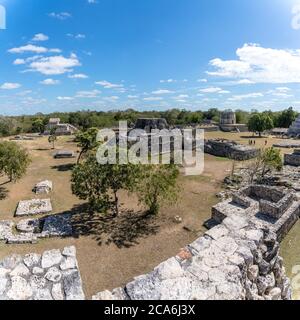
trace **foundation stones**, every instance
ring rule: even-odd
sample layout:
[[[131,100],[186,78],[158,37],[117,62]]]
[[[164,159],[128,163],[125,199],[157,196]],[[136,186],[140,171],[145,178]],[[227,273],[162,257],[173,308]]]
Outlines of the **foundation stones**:
[[[35,185],[34,189],[33,189],[36,194],[49,194],[53,189],[53,185],[52,181],[46,180],[41,182],[40,182]]]
[[[75,247],[68,247],[61,251],[57,250],[46,251],[42,255],[34,254],[29,254],[23,257],[15,255],[6,258],[0,262],[0,300],[78,300],[82,300],[86,298],[82,289],[82,283],[76,260],[76,251]],[[60,265],[64,259],[72,259],[73,263],[67,271],[61,270]],[[66,255],[63,253],[72,253],[72,257]]]
[[[50,199],[42,199],[44,200],[38,199],[34,199],[32,200],[24,201],[20,201],[17,208],[15,215],[15,216],[19,217],[20,216],[28,216],[33,215],[50,213],[52,211],[52,207]]]

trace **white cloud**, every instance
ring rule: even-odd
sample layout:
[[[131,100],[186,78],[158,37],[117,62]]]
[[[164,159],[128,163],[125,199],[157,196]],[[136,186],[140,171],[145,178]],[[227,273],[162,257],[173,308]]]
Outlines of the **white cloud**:
[[[265,96],[261,93],[255,92],[256,93],[252,93],[241,95],[235,95],[228,99],[230,101],[238,101],[246,99],[257,98],[259,98]]]
[[[100,81],[95,82],[95,84],[99,85],[105,88],[106,89],[122,89],[124,87],[123,84],[114,84],[108,81],[104,80]]]
[[[15,65],[22,65],[26,63],[27,62],[23,59],[17,59],[12,63]]]
[[[69,101],[75,99],[73,97],[63,96],[59,96],[58,95],[57,100],[64,101]]]
[[[61,20],[65,20],[72,17],[73,16],[69,13],[67,12],[63,12],[57,13],[53,12],[49,14],[49,17],[55,18]]]
[[[9,83],[7,82],[5,83],[0,86],[0,89],[6,90],[10,90],[17,89],[21,87],[21,84],[17,83]]]
[[[175,92],[169,90],[163,89],[158,89],[160,90],[152,91],[152,94],[157,95],[170,94]]]
[[[160,101],[164,99],[161,97],[147,97],[142,100],[147,101]]]
[[[209,80],[202,78],[204,79],[198,79],[197,82],[207,83],[208,81]]]
[[[79,91],[76,93],[76,97],[79,98],[94,98],[98,96],[101,92],[102,91],[96,90],[93,90],[89,91]]]
[[[33,45],[31,44],[29,44],[24,46],[12,48],[7,51],[10,53],[23,53],[28,52],[41,53],[45,53],[49,50],[47,48]]]
[[[210,87],[208,88],[200,89],[199,91],[203,93],[218,93],[222,91],[223,91],[223,89],[218,87]]]
[[[300,49],[294,50],[264,48],[256,44],[246,44],[241,48],[237,49],[236,53],[239,60],[224,60],[217,58],[210,61],[210,65],[214,67],[217,71],[207,72],[207,73],[213,76],[247,79],[253,83],[300,83]]]
[[[56,80],[49,78],[47,79],[46,79],[40,82],[41,84],[46,85],[56,85],[60,83],[60,81],[58,80]]]
[[[46,35],[42,33],[38,33],[37,35],[36,33],[32,40],[33,41],[45,41],[49,40],[49,37]]]
[[[67,58],[63,56],[57,56],[45,57],[41,58],[38,60],[31,63],[30,64],[30,71],[34,71],[39,72],[46,75],[56,75],[63,74],[68,72],[72,72],[74,67],[82,65],[81,64],[75,54],[71,54],[69,58]]]
[[[75,74],[67,76],[72,79],[86,79],[89,77],[87,75],[83,74]]]
[[[127,95],[128,99],[136,99],[139,97],[136,95],[128,95],[128,97]]]
[[[160,80],[160,83],[173,83],[178,82],[176,80],[172,79],[168,79],[166,80]]]

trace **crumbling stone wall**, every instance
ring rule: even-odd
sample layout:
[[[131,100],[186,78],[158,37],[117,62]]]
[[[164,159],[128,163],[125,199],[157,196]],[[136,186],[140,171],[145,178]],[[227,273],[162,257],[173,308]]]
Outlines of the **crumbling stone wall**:
[[[205,140],[204,147],[204,152],[216,156],[222,157],[226,157],[235,160],[242,161],[251,159],[257,157],[259,153],[258,149],[252,147],[239,144],[233,141],[218,139],[214,140]]]
[[[62,250],[52,250],[44,252],[42,255],[36,254],[28,254],[23,257],[19,255],[12,255],[0,261],[0,300],[83,300],[85,297],[82,287],[81,277],[78,268],[78,264],[76,258],[76,251],[75,247],[67,247]]]
[[[162,263],[149,274],[137,277],[123,288],[98,293],[92,299],[97,300],[158,300],[162,299],[171,300],[276,300],[291,300],[291,289],[289,280],[286,276],[282,261],[279,255],[279,245],[276,238],[276,234],[267,229],[259,229],[245,216],[233,214],[227,217],[222,223],[209,231],[203,236],[188,246],[176,256]]]
[[[285,154],[284,157],[284,163],[285,165],[296,166],[296,167],[300,166],[300,150],[295,150],[293,154]]]

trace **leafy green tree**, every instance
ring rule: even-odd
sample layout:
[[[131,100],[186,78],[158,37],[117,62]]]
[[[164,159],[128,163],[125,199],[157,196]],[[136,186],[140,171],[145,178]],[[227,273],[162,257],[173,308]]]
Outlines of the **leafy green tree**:
[[[285,110],[279,114],[276,120],[276,124],[278,127],[285,128],[289,128],[294,121],[296,120],[297,116],[297,112],[294,111],[292,107],[286,110]]]
[[[279,171],[281,171],[283,167],[283,163],[281,155],[279,150],[272,147],[260,150],[260,153],[258,157],[250,163],[248,167],[248,171],[250,178],[250,183],[253,183],[255,177],[259,180],[264,178],[266,175],[274,170]]]
[[[176,200],[178,191],[177,186],[177,180],[179,175],[179,171],[177,166],[173,164],[168,165],[146,165],[142,166],[140,173],[139,178],[140,183],[137,185],[136,189],[140,202],[146,205],[149,209],[149,213],[154,215],[158,213],[160,208],[162,204],[171,202]]]
[[[138,166],[130,164],[125,165],[113,164],[108,164],[100,165],[97,161],[95,154],[91,151],[88,155],[85,161],[74,167],[71,180],[72,192],[78,197],[83,200],[88,200],[91,207],[96,210],[102,210],[106,211],[112,209],[114,216],[119,216],[119,199],[118,192],[121,190],[125,190],[132,191],[135,184],[135,180],[138,176],[137,174]]]
[[[78,141],[78,145],[81,149],[81,150],[78,157],[77,163],[78,165],[80,161],[82,156],[87,153],[87,152],[96,148],[98,144],[97,139],[97,134],[99,130],[96,128],[91,128],[86,131],[79,131],[76,135],[76,141]]]
[[[56,127],[55,127],[50,130],[50,134],[48,138],[48,142],[51,144],[52,142],[52,149],[55,149],[55,143],[57,140],[56,131]]]
[[[30,164],[30,159],[27,151],[19,146],[16,142],[4,141],[0,143],[0,172],[8,177],[10,182],[15,182],[21,178],[25,174],[29,164]]]
[[[32,123],[32,132],[39,133],[43,133],[45,129],[45,125],[43,119],[37,118],[39,119],[35,119]]]
[[[262,132],[266,131],[267,130],[272,130],[270,129],[274,128],[274,124],[272,120],[269,115],[263,114],[258,114],[258,113],[251,116],[248,122],[248,127],[251,132],[258,132],[260,137],[261,137]]]

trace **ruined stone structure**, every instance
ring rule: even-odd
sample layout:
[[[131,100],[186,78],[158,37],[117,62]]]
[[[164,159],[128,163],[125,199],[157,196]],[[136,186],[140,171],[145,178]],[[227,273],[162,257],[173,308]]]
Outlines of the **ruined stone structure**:
[[[54,155],[55,160],[56,159],[69,158],[73,158],[75,157],[75,153],[73,151],[67,150],[61,150],[57,151]]]
[[[221,139],[218,139],[214,140],[205,140],[204,147],[204,152],[216,156],[222,157],[226,157],[235,160],[240,160],[238,161],[248,160],[257,157],[259,153],[259,150],[255,148],[248,146],[235,143],[237,142],[226,140]]]
[[[258,228],[267,229],[276,234],[279,241],[281,241],[290,230],[299,218],[300,210],[300,203],[298,200],[294,191],[281,187],[274,187],[263,185],[254,185],[243,188],[229,199],[218,204],[212,208],[212,217],[216,222],[220,223],[228,216],[234,214],[245,216],[247,216],[253,224]]]
[[[220,122],[220,129],[225,132],[245,132],[249,130],[245,124],[237,124],[236,119],[236,113],[231,110],[225,110],[225,111],[221,113]]]
[[[52,181],[46,180],[41,182],[40,182],[35,185],[34,189],[33,189],[36,194],[42,194],[46,193],[46,194],[50,193],[53,189],[53,185]]]
[[[135,125],[135,129],[142,129],[146,131],[147,133],[151,133],[151,130],[157,129],[161,130],[170,128],[169,127],[168,124],[166,120],[162,118],[142,118],[137,120]]]
[[[220,225],[215,227],[184,249],[176,256],[162,263],[149,274],[137,277],[124,287],[109,291],[100,292],[93,297],[94,300],[229,300],[291,300],[291,289],[289,280],[286,276],[279,253],[279,247],[275,233],[265,228],[258,228],[249,216],[233,213],[225,218]]]
[[[62,251],[56,250],[46,251],[41,255],[32,253],[28,254],[23,257],[19,255],[12,255],[0,261],[0,300],[83,300],[85,297],[82,287],[82,282],[76,257],[76,247],[65,247]]]
[[[284,163],[285,165],[296,166],[296,167],[300,166],[300,149],[295,149],[297,150],[294,150],[293,154],[285,154],[284,157]]]
[[[66,214],[55,215],[37,219],[26,219],[19,221],[16,225],[11,221],[8,220],[4,221],[0,221],[0,240],[7,244],[22,244],[27,243],[34,244],[38,242],[38,239],[41,239],[53,237],[67,237],[73,235],[73,229],[71,221],[72,215],[69,213],[64,213]]]
[[[289,148],[287,149],[294,148],[300,148],[300,144],[299,142],[288,140],[290,141],[282,142],[281,142],[273,144],[273,147],[282,148]]]
[[[288,131],[288,135],[292,137],[298,137],[300,134],[300,116],[296,119],[297,120],[293,122]]]
[[[26,216],[33,215],[50,213],[52,211],[52,207],[50,199],[34,199],[32,200],[20,201],[16,210],[15,216],[19,217],[20,216]]]
[[[70,135],[75,134],[78,130],[76,127],[70,124],[64,123],[60,123],[60,118],[50,118],[49,121],[48,125],[47,125],[44,133],[45,135],[49,135],[50,134],[52,129],[55,128],[56,128],[55,134],[58,136],[66,135]]]

